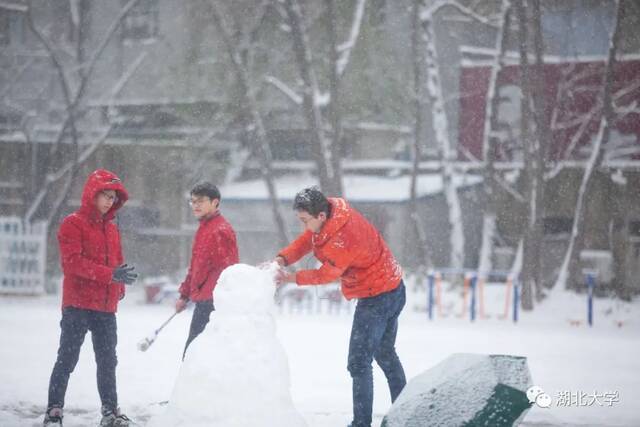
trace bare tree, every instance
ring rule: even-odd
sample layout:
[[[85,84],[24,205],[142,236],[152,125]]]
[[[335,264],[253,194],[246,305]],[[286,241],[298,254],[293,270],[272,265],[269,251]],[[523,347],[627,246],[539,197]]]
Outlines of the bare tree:
[[[496,230],[497,212],[498,207],[496,197],[499,190],[497,180],[497,173],[495,169],[496,155],[495,138],[493,132],[498,126],[498,115],[499,97],[497,91],[498,78],[505,64],[505,55],[510,24],[511,6],[509,0],[503,0],[501,7],[501,23],[496,38],[496,55],[492,64],[487,93],[487,101],[485,113],[483,140],[484,180],[485,195],[484,196],[482,236],[478,269],[482,276],[492,270],[492,258]]]
[[[294,53],[303,83],[303,107],[310,134],[313,154],[317,168],[321,188],[329,194],[342,195],[341,183],[338,179],[338,175],[333,166],[336,162],[332,158],[333,154],[329,141],[325,133],[319,100],[320,90],[317,76],[312,61],[312,57],[305,20],[301,7],[297,0],[285,0],[284,4],[292,37]]]
[[[585,200],[592,187],[594,171],[601,166],[605,153],[606,146],[611,134],[611,127],[615,118],[612,103],[612,92],[614,69],[620,38],[620,18],[623,13],[621,9],[624,2],[616,0],[614,17],[613,21],[608,54],[605,64],[602,83],[602,93],[601,97],[602,113],[598,131],[591,148],[591,153],[586,166],[578,193],[573,224],[568,247],[558,276],[555,285],[556,289],[564,288],[570,280],[577,278],[578,274],[578,258],[581,248],[584,234],[585,212]]]
[[[254,48],[256,42],[258,31],[269,6],[270,2],[264,2],[260,5],[255,23],[246,29],[237,23],[232,31],[226,28],[224,16],[220,11],[216,1],[212,1],[211,4],[215,26],[222,39],[236,75],[244,108],[248,112],[250,119],[250,140],[254,141],[254,147],[257,153],[261,166],[261,173],[268,190],[272,212],[279,236],[280,246],[286,246],[289,241],[285,223],[283,219],[275,186],[272,165],[273,158],[262,116],[259,109],[256,97],[256,92],[251,75],[250,62],[249,58],[253,55],[248,51]],[[239,43],[238,37],[244,39],[249,39],[248,43]],[[237,35],[235,41],[232,33]]]
[[[546,113],[548,103],[545,96],[544,67],[543,59],[544,47],[542,33],[540,0],[531,0],[532,9],[533,41],[535,64],[531,85],[534,89],[531,94],[534,109],[535,135],[529,150],[526,151],[527,155],[526,163],[531,166],[528,170],[529,194],[529,203],[527,227],[524,241],[524,257],[523,282],[532,282],[536,300],[540,300],[543,295],[542,253],[543,235],[544,196],[545,185],[544,180],[545,163],[550,136]]]
[[[28,1],[27,20],[30,29],[45,49],[51,60],[52,65],[58,77],[57,81],[62,91],[65,116],[54,139],[53,154],[60,150],[64,141],[70,137],[71,151],[69,160],[64,154],[58,156],[63,161],[56,165],[49,164],[43,166],[48,172],[41,183],[33,187],[38,189],[38,193],[29,198],[32,202],[25,212],[25,220],[30,221],[37,215],[45,198],[49,196],[54,185],[61,179],[66,177],[64,184],[58,190],[52,205],[47,207],[46,220],[50,223],[57,221],[61,213],[61,209],[68,197],[71,185],[81,165],[107,137],[111,127],[97,138],[98,144],[94,144],[82,153],[80,151],[81,136],[78,130],[78,120],[85,115],[87,111],[81,111],[90,80],[98,60],[117,31],[122,20],[139,0],[130,0],[119,12],[96,47],[89,59],[85,61],[81,38],[75,38],[75,57],[70,61],[64,59],[61,53],[65,49],[55,44],[35,22],[33,1]],[[74,17],[77,11],[69,10],[74,16],[68,21],[79,27],[74,30],[79,36],[83,25],[82,16]],[[143,60],[140,56],[125,75],[127,80]],[[121,79],[111,93],[111,99],[121,89],[125,81]],[[46,156],[48,163],[54,156]],[[70,4],[71,9],[80,5]]]
[[[435,10],[428,10],[429,14],[423,11],[421,18],[426,44],[425,53],[427,88],[427,94],[431,108],[436,143],[438,148],[443,188],[447,207],[450,231],[450,250],[449,265],[453,268],[462,268],[464,264],[464,248],[465,244],[460,201],[456,186],[454,165],[456,158],[456,153],[450,141],[448,120],[446,112],[439,70],[439,65],[435,37],[435,33],[433,29]]]
[[[461,205],[457,189],[455,164],[456,160],[456,152],[450,139],[449,123],[445,108],[445,102],[440,75],[436,41],[434,27],[435,14],[445,7],[452,7],[462,14],[484,23],[488,23],[487,19],[455,1],[440,1],[428,6],[423,4],[420,15],[425,43],[425,56],[427,97],[430,104],[436,144],[438,149],[444,195],[446,200],[450,230],[450,250],[449,265],[453,268],[463,268],[465,255],[464,256],[465,239],[463,229]]]
[[[426,68],[424,54],[425,48],[420,16],[423,0],[414,0],[412,7],[412,50],[414,83],[413,88],[415,118],[412,151],[412,165],[410,183],[410,196],[411,218],[418,242],[419,258],[424,267],[429,268],[432,264],[429,253],[427,237],[425,233],[425,226],[419,214],[417,196],[419,169],[426,130],[426,125],[425,121],[427,112],[424,72]]]
[[[327,15],[327,30],[329,41],[329,94],[324,93],[321,88],[316,68],[314,64],[308,29],[307,19],[299,0],[284,0],[283,3],[289,31],[292,41],[293,51],[296,63],[302,82],[302,106],[310,135],[312,152],[317,169],[321,188],[329,194],[343,195],[341,157],[343,152],[342,131],[342,113],[340,99],[341,80],[349,62],[351,54],[359,35],[365,8],[366,0],[357,0],[349,33],[345,42],[338,44],[338,29],[336,5],[335,0],[325,0]],[[328,120],[323,117],[323,106],[328,110]],[[289,88],[285,88],[286,93],[296,93]],[[284,86],[281,81],[278,87],[282,90]],[[332,131],[327,132],[327,124]],[[293,94],[292,99],[298,98]]]
[[[540,3],[536,0],[529,2],[522,0],[515,0],[515,6],[517,11],[520,61],[520,86],[522,91],[521,106],[521,143],[523,147],[525,172],[524,177],[525,197],[527,201],[524,219],[526,224],[523,239],[522,284],[522,307],[526,310],[533,310],[534,299],[542,299],[542,240],[543,236],[542,225],[544,202],[544,174],[546,150],[550,135],[546,117],[546,105],[543,76],[543,56],[544,48],[542,36]],[[533,46],[536,64],[532,67],[529,63],[529,56]],[[531,38],[531,27],[533,27],[533,42]]]

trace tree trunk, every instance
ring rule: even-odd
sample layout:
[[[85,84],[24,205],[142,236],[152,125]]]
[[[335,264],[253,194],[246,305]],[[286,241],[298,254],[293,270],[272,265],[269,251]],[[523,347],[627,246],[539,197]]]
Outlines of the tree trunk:
[[[626,214],[629,208],[625,200],[625,189],[621,189],[620,186],[610,179],[606,182],[609,188],[607,192],[609,196],[609,206],[611,210],[609,229],[609,246],[612,256],[612,269],[613,273],[612,286],[617,296],[624,300],[629,300],[631,296],[625,284],[627,277],[627,255],[629,248],[627,237]]]
[[[328,195],[341,195],[340,186],[337,181],[335,172],[333,168],[332,151],[323,129],[323,122],[318,100],[319,88],[316,76],[313,68],[311,52],[309,46],[305,23],[300,5],[297,0],[285,0],[284,4],[293,41],[293,50],[303,83],[303,107],[312,143],[312,150],[318,172],[321,189]]]
[[[224,27],[222,18],[215,3],[211,3],[212,13],[216,27],[222,38],[235,71],[239,83],[242,101],[245,108],[250,114],[251,121],[255,127],[254,135],[250,137],[257,152],[261,167],[261,173],[268,191],[272,212],[278,233],[280,247],[286,246],[289,242],[286,226],[281,213],[273,176],[272,165],[272,154],[263,120],[258,108],[258,104],[246,64],[243,61],[241,53],[232,40],[228,30]]]
[[[339,59],[337,36],[337,17],[335,7],[335,0],[325,0],[329,16],[327,20],[327,28],[330,41],[330,90],[329,117],[332,131],[330,148],[331,154],[331,167],[334,172],[335,195],[339,196],[343,194],[342,181],[342,172],[341,161],[344,150],[343,143],[342,114],[341,108],[340,91],[341,76],[338,69]]]
[[[522,93],[521,104],[521,142],[524,154],[525,174],[525,198],[527,202],[527,207],[525,215],[525,226],[523,242],[522,285],[522,310],[532,310],[536,286],[536,275],[539,270],[539,241],[536,241],[536,227],[540,190],[536,177],[537,170],[540,166],[537,159],[539,148],[539,143],[531,134],[531,126],[533,122],[533,114],[531,110],[532,94],[532,80],[528,58],[530,42],[529,38],[528,15],[524,0],[516,0],[515,5],[518,21],[519,30],[520,78],[520,85]]]
[[[591,190],[593,174],[601,165],[605,149],[610,136],[611,124],[614,120],[611,96],[613,77],[613,70],[620,38],[620,16],[622,16],[622,2],[616,0],[611,40],[609,46],[608,57],[605,64],[603,76],[602,103],[602,116],[598,132],[594,140],[591,154],[588,160],[578,193],[573,225],[568,247],[555,285],[556,289],[566,287],[569,282],[574,282],[578,280],[579,271],[579,255],[582,249],[584,236],[585,210],[585,202]]]
[[[419,215],[417,196],[417,185],[420,161],[422,156],[423,139],[426,129],[425,119],[427,112],[425,101],[423,68],[425,68],[424,47],[420,16],[422,0],[414,0],[412,12],[412,47],[414,82],[414,93],[415,115],[413,149],[412,153],[413,157],[410,184],[410,216],[417,239],[418,258],[422,267],[427,268],[432,267],[425,230],[425,226]]]
[[[77,59],[73,70],[82,70],[78,74],[78,81],[75,85],[67,78],[74,73],[65,72],[65,65],[54,48],[53,44],[35,24],[33,13],[33,1],[28,1],[27,22],[29,28],[44,47],[51,59],[62,89],[67,115],[55,139],[53,154],[60,158],[58,162],[50,163],[49,158],[45,167],[44,181],[38,185],[38,193],[31,197],[32,202],[25,212],[25,221],[29,222],[36,217],[41,209],[41,204],[48,198],[52,183],[65,176],[56,172],[64,169],[69,175],[66,184],[62,186],[62,193],[55,196],[53,206],[47,207],[47,218],[50,223],[57,222],[61,214],[61,210],[67,200],[72,183],[81,165],[79,161],[80,156],[78,143],[79,139],[76,120],[79,106],[83,100],[89,82],[96,64],[118,29],[123,18],[140,0],[129,0],[121,9],[106,31],[90,58],[86,63],[77,62],[85,56],[83,52]],[[73,159],[70,166],[63,151],[60,147],[67,136],[68,128],[71,132],[71,140],[73,148]],[[48,172],[59,177],[55,180],[51,180]],[[48,227],[48,234],[55,232],[55,227]],[[77,51],[82,53],[82,48],[78,47]],[[79,38],[76,42],[80,44],[82,42]],[[81,27],[86,24],[78,22]],[[79,15],[80,19],[86,15]]]
[[[494,144],[495,140],[492,133],[497,128],[499,99],[497,85],[497,81],[504,64],[504,57],[507,45],[508,31],[510,24],[511,7],[509,0],[503,0],[501,11],[501,25],[496,38],[496,56],[492,65],[487,94],[487,102],[485,116],[483,138],[483,161],[485,162],[484,179],[483,221],[482,236],[478,269],[481,275],[485,275],[492,270],[492,258],[496,228],[497,214],[498,207],[496,198],[498,190],[495,178],[495,156],[496,152]]]
[[[459,269],[464,266],[464,249],[465,243],[460,202],[456,186],[454,164],[457,155],[451,146],[448,124],[438,67],[438,61],[433,24],[433,15],[426,13],[421,13],[422,25],[426,44],[425,55],[425,61],[427,73],[427,94],[431,107],[436,142],[438,147],[441,164],[441,172],[444,196],[446,201],[450,231],[450,250],[449,263],[450,267]]]
[[[530,261],[533,266],[532,273],[535,284],[536,299],[541,300],[543,296],[543,268],[542,264],[544,204],[545,196],[544,166],[550,139],[550,131],[547,116],[548,103],[545,92],[544,67],[543,59],[544,51],[543,35],[542,30],[540,0],[532,0],[534,33],[534,49],[536,62],[535,69],[533,101],[535,109],[536,135],[536,148],[533,158],[535,167],[533,175],[536,185],[536,200],[533,220],[531,221],[530,240],[531,257]]]

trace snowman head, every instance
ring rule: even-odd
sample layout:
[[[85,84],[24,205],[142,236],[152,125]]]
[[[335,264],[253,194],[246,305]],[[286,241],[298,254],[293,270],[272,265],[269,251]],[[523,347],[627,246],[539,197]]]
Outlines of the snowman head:
[[[236,264],[225,269],[220,276],[214,292],[214,299],[217,313],[226,314],[251,315],[270,314],[274,306],[274,286],[273,275],[271,271],[244,264]]]

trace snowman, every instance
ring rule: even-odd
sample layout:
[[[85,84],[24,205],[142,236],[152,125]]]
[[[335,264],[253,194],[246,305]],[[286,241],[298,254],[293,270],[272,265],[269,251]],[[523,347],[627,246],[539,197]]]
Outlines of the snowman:
[[[236,264],[225,269],[219,279],[215,291],[215,311],[207,328],[193,342],[187,352],[165,412],[151,419],[147,425],[153,427],[202,427],[215,425],[229,427],[273,426],[290,427],[306,426],[305,421],[295,408],[290,394],[289,367],[286,354],[277,337],[274,317],[274,276],[277,271],[277,264],[259,268],[243,264]]]

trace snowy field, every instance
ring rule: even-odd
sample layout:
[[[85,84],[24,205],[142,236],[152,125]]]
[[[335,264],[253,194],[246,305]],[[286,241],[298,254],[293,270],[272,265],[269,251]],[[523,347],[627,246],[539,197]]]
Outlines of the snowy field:
[[[504,287],[487,286],[485,310],[490,317],[473,322],[457,316],[463,303],[458,291],[444,291],[442,317],[429,323],[424,312],[425,295],[409,285],[407,306],[401,318],[397,347],[409,379],[457,352],[522,355],[527,357],[534,383],[551,396],[554,404],[548,409],[533,407],[524,420],[524,426],[640,426],[640,412],[637,407],[640,390],[640,303],[626,304],[608,300],[595,300],[595,327],[585,327],[586,297],[562,292],[554,295],[531,314],[523,313],[517,325],[499,318],[504,302]],[[351,418],[350,378],[345,366],[352,312],[347,307],[339,314],[297,312],[286,308],[276,316],[278,336],[288,356],[293,402],[310,427],[346,426]],[[0,425],[6,427],[40,425],[46,401],[48,380],[55,357],[59,335],[59,297],[0,297]],[[134,287],[122,303],[118,314],[119,342],[118,384],[120,405],[125,413],[142,425],[152,417],[163,413],[181,366],[180,359],[190,320],[190,311],[180,314],[163,330],[155,344],[145,353],[136,350],[137,342],[158,327],[173,311],[170,305],[144,305],[142,289]],[[65,427],[96,426],[100,417],[91,339],[87,335],[78,365],[71,378],[66,399]],[[387,387],[381,371],[375,366],[374,424],[379,424],[390,404]],[[564,393],[583,394],[582,402],[560,407],[558,397]],[[590,403],[588,396],[616,393],[619,398],[610,405],[602,399]],[[225,349],[193,347],[201,351],[219,352]],[[260,426],[273,426],[267,418]],[[314,304],[327,302],[316,298]]]

